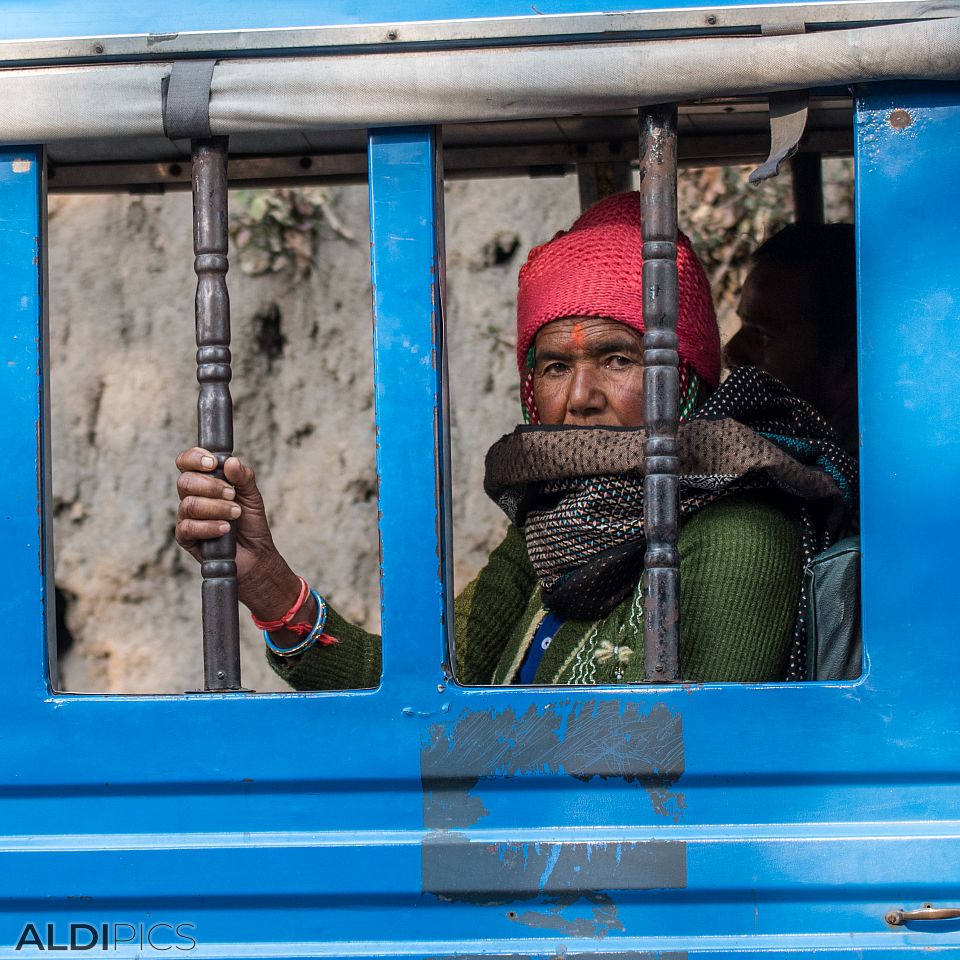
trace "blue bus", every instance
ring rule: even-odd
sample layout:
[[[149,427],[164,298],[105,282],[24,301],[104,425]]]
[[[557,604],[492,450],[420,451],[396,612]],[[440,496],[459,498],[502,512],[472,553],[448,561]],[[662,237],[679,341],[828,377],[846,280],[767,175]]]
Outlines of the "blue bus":
[[[903,0],[659,5],[581,0],[418,0],[400,7],[379,2],[143,4],[0,1],[0,302],[3,320],[3,620],[7,629],[0,772],[0,956],[63,950],[140,957],[181,952],[207,957],[561,957],[878,956],[935,950],[960,954],[960,707],[955,688],[952,487],[960,470],[960,199],[960,24],[955,3]],[[798,207],[816,210],[816,154],[854,156],[859,303],[862,667],[858,679],[762,684],[683,684],[670,674],[670,602],[647,623],[651,682],[613,687],[466,687],[449,670],[451,581],[442,188],[444,176],[491,176],[536,168],[580,169],[584,197],[601,195],[637,157],[650,174],[646,203],[669,205],[677,161],[732,163],[763,154],[772,173],[799,148]],[[231,183],[367,182],[371,229],[384,667],[376,690],[272,694],[244,691],[236,657],[236,604],[229,536],[204,557],[204,690],[177,696],[76,695],[58,689],[53,625],[45,222],[47,192],[194,185],[202,439],[221,454],[231,449],[224,215]],[[702,103],[723,103],[708,129],[689,120]]]

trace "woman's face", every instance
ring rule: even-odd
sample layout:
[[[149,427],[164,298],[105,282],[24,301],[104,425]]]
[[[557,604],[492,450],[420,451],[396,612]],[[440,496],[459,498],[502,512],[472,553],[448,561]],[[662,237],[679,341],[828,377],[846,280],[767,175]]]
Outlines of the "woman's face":
[[[642,335],[634,329],[614,320],[598,317],[571,317],[552,321],[538,331],[535,341],[533,392],[541,424],[640,427],[643,422],[643,382]]]

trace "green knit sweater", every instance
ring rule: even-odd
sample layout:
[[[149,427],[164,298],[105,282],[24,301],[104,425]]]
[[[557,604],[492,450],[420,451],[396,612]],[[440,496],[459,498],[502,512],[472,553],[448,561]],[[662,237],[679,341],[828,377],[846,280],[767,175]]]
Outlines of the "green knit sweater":
[[[763,499],[742,495],[721,499],[699,511],[683,524],[678,543],[681,560],[681,678],[691,681],[766,681],[783,679],[801,580],[801,546],[798,525],[781,509]],[[512,683],[544,612],[539,587],[520,532],[512,526],[479,575],[455,598],[456,679],[468,685]],[[629,598],[604,619],[596,622],[569,620],[557,631],[538,668],[535,682],[549,684],[601,684],[642,680],[643,672],[642,623],[636,623]],[[293,661],[267,654],[274,670],[297,690],[366,688],[378,685],[381,671],[380,638],[346,621],[330,608],[326,631],[340,643],[314,647]]]

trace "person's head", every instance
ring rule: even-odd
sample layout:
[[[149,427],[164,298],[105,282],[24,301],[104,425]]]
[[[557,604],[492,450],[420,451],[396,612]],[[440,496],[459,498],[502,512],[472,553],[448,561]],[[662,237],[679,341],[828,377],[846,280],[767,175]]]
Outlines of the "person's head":
[[[855,401],[856,377],[856,281],[854,227],[848,224],[793,224],[780,231],[755,251],[742,291],[738,312],[743,326],[725,348],[728,366],[758,366],[779,379],[797,395],[809,401],[828,419],[843,415]]]
[[[641,426],[643,391],[642,245],[639,194],[632,192],[607,197],[580,216],[571,228],[532,250],[520,271],[517,316],[517,359],[521,380],[521,397],[526,417],[533,423],[592,425]],[[695,403],[698,385],[713,390],[719,383],[721,345],[707,277],[686,236],[678,232],[678,336],[682,403]]]

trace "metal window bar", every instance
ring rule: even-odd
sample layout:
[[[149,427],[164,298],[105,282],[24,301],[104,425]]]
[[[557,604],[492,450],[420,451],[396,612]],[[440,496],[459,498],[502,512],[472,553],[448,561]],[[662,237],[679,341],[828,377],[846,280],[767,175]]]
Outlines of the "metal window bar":
[[[679,526],[679,464],[677,438],[679,402],[679,377],[676,327],[678,307],[677,234],[677,106],[659,105],[640,112],[640,183],[642,224],[644,351],[644,422],[645,432],[644,525],[646,540],[643,580],[645,680],[671,683],[679,678],[679,556],[677,545]]]
[[[233,453],[233,412],[229,383],[231,378],[230,309],[226,278],[228,268],[227,137],[192,141],[194,267],[197,278],[195,305],[197,354],[198,404],[198,443],[217,457],[218,465],[215,475],[222,478],[224,461]],[[239,642],[239,617],[236,566],[236,541],[232,522],[230,532],[202,545],[202,622],[205,693],[241,690]]]
[[[816,153],[798,153],[791,160],[792,190],[795,218],[795,222],[820,224],[824,223],[824,205],[821,155]]]

